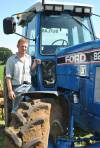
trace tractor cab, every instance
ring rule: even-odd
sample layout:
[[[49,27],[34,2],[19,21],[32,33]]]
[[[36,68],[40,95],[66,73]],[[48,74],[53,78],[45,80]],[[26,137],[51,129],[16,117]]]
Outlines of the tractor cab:
[[[27,51],[32,57],[33,58],[40,58],[42,61],[42,65],[38,67],[36,73],[35,77],[33,72],[32,77],[32,82],[34,83],[38,90],[56,90],[56,57],[55,59],[56,54],[63,50],[63,48],[68,47],[82,43],[94,40],[95,38],[91,21],[91,15],[92,7],[91,5],[74,3],[60,2],[52,1],[48,1],[43,3],[42,2],[38,2],[34,4],[31,8],[27,9],[25,12],[16,14],[9,18],[4,19],[3,26],[4,24],[4,32],[7,34],[15,33],[18,34],[16,31],[16,24],[17,24],[22,27],[23,31],[23,36],[24,36],[29,39],[29,44],[28,51]],[[18,23],[15,22],[15,16],[16,18]],[[35,82],[33,81],[36,80]]]

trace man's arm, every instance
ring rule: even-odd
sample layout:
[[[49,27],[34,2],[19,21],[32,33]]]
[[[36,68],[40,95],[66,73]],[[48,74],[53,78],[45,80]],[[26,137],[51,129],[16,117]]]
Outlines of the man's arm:
[[[7,88],[8,90],[8,94],[9,98],[13,100],[14,98],[15,100],[15,96],[16,97],[12,87],[12,83],[11,78],[6,78]]]
[[[12,87],[12,78],[14,70],[13,66],[14,68],[13,62],[14,64],[12,57],[11,57],[7,60],[6,67],[6,81],[8,93],[9,98],[13,100],[14,98],[15,100],[15,96],[16,97]]]

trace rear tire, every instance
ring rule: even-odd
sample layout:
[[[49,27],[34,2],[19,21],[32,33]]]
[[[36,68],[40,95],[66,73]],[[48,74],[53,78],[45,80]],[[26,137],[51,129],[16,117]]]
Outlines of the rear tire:
[[[50,113],[51,105],[48,103],[44,103],[39,100],[39,101],[24,102],[21,103],[16,113],[14,114],[12,114],[12,118],[9,128],[8,126],[5,130],[7,138],[8,140],[8,136],[11,140],[6,141],[9,142],[6,144],[12,146],[12,148],[16,145],[16,147],[30,148],[34,146],[34,147],[39,148],[47,148],[48,142],[49,133],[50,129],[50,120],[49,122],[50,117]],[[12,141],[14,142],[11,142]]]
[[[35,100],[32,99],[28,101],[30,102],[21,102],[18,109],[16,113],[11,115],[12,119],[8,128],[8,131],[6,130],[7,139],[9,136],[11,140],[10,142],[9,139],[7,145],[11,145],[12,143],[12,148],[16,145],[16,147],[19,147],[20,143],[20,139],[22,142],[22,146],[20,146],[24,148],[26,146],[30,148],[34,146],[37,148],[47,148],[48,142],[48,138],[50,135],[50,141],[51,139],[53,143],[57,143],[56,142],[57,137],[62,136],[66,133],[69,119],[68,112],[68,106],[67,102],[63,101],[64,100],[60,97],[56,97],[58,98],[50,98],[42,99],[42,103],[39,99]],[[16,138],[18,142],[19,141],[19,146],[18,143],[16,142]],[[15,134],[15,138],[14,140],[14,136],[11,136]],[[10,131],[11,129],[9,128],[12,128],[12,131]]]

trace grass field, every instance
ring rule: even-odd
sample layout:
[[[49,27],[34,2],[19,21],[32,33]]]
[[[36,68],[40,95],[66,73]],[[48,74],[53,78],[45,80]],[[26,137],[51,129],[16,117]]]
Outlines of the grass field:
[[[3,79],[4,69],[4,65],[0,65],[0,79],[3,84]]]
[[[4,65],[1,65],[0,63],[0,81],[1,87],[0,85],[0,90],[4,88],[2,88],[3,86],[3,79],[4,69]],[[4,125],[4,121],[2,120],[1,113],[1,108],[0,111],[0,125]]]
[[[1,112],[1,108],[0,110],[0,148],[5,148],[4,143],[5,136],[4,131],[4,120],[2,120]],[[3,87],[3,79],[4,69],[4,65],[0,64],[0,80],[2,84]]]

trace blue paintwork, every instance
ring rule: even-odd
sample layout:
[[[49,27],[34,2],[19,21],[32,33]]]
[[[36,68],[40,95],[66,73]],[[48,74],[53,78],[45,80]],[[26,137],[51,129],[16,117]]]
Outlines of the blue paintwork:
[[[70,145],[73,143],[73,139],[74,133],[73,135],[74,125],[74,119],[78,126],[79,126],[85,130],[90,131],[93,133],[94,133],[95,137],[93,138],[96,138],[96,134],[98,134],[100,137],[100,103],[95,103],[94,101],[94,97],[95,77],[95,70],[97,66],[100,67],[100,63],[96,62],[98,63],[85,63],[85,64],[87,67],[87,71],[88,71],[86,76],[82,77],[81,76],[77,74],[77,70],[80,65],[81,64],[73,64],[75,63],[69,64],[58,64],[57,67],[57,87],[64,88],[65,90],[65,92],[67,88],[67,94],[69,89],[69,93],[67,96],[66,92],[64,94],[67,99],[69,103],[70,109],[70,116],[69,135],[69,139],[60,139],[62,138],[57,139],[57,148],[75,148],[77,148],[73,146],[73,147]],[[68,55],[69,54],[77,53],[83,51],[90,51],[94,49],[98,49],[100,46],[100,41],[98,40],[99,41],[95,41],[81,44],[77,46],[70,47],[65,49],[60,53],[58,53],[57,58],[58,58],[63,55],[64,56]],[[76,92],[79,93],[79,101],[78,103],[74,103],[72,100],[72,92]],[[100,143],[95,143],[97,144],[92,144],[87,146],[87,148],[98,148],[100,147]],[[55,146],[49,143],[48,148],[55,148]],[[81,145],[80,148],[83,148]],[[85,139],[82,140],[85,141]]]
[[[57,145],[55,147],[49,140],[48,147],[49,148],[84,148],[84,146],[79,146],[81,147],[77,146],[79,147],[73,146],[71,146],[71,144],[70,140],[62,139],[59,138],[57,141]],[[100,148],[100,144],[98,141],[98,143],[88,145],[88,146],[85,147],[89,148]]]
[[[38,81],[38,90],[56,90],[56,87],[64,88],[66,94],[66,89],[69,90],[70,98],[66,98],[70,100],[69,101],[71,108],[70,113],[70,117],[69,136],[69,140],[62,139],[58,139],[57,142],[57,148],[71,148],[72,140],[71,142],[73,136],[74,120],[78,123],[79,126],[86,130],[88,130],[94,133],[96,133],[100,134],[100,104],[94,104],[93,99],[94,101],[94,91],[95,71],[95,65],[93,64],[87,64],[87,76],[85,77],[80,77],[78,74],[78,69],[80,65],[81,64],[64,64],[62,65],[57,65],[57,81],[56,85],[52,88],[45,88],[42,83],[42,72],[40,64],[38,67],[38,73],[37,77]],[[80,44],[75,46],[64,48],[61,52],[57,53],[57,58],[66,55],[81,52],[86,51],[90,51],[94,49],[100,48],[100,41],[98,40],[90,42]],[[46,56],[40,55],[40,22],[40,13],[38,13],[36,17],[36,49],[35,54],[37,59],[38,58],[42,60],[51,60],[56,61],[56,60],[55,56]],[[79,103],[76,104],[72,102],[71,98],[72,92],[77,92],[79,95]],[[49,148],[55,148],[55,147],[49,140],[48,147]],[[99,145],[94,144],[95,148]],[[99,66],[100,66],[100,64],[96,64]],[[91,148],[92,144],[91,146],[88,147]]]
[[[62,56],[67,54],[70,53],[76,52],[89,50],[94,49],[100,48],[100,40],[95,40],[93,41],[87,42],[73,46],[65,48],[60,52],[58,52],[57,56]]]
[[[48,147],[49,148],[73,148],[69,146],[71,146],[71,144],[70,140],[62,139],[63,138],[59,139],[61,138],[57,139],[56,145],[53,145],[49,140]]]
[[[73,90],[73,92],[77,92],[79,95],[79,103],[77,104],[73,103],[69,97],[71,104],[72,102],[72,108],[74,115],[75,120],[82,129],[88,130],[94,133],[96,133],[95,132],[100,134],[100,102],[98,103],[94,102],[94,96],[95,78],[95,73],[96,67],[100,67],[100,62],[97,62],[93,63],[89,62],[87,63],[81,63],[83,64],[77,63],[62,63],[57,65],[57,86],[61,88],[63,88],[69,90],[70,94]],[[100,41],[98,40],[96,40],[96,41],[84,43],[82,44],[67,48],[66,48],[61,52],[58,53],[57,58],[64,57],[66,57],[66,55],[76,54],[80,52],[83,53],[84,51],[87,52],[87,51],[90,52],[93,50],[99,49],[100,47]],[[87,75],[83,77],[79,75],[78,71],[80,67],[80,65],[85,65],[87,69]]]
[[[87,147],[89,148],[100,148],[100,143],[95,143],[97,144],[92,144]]]
[[[72,91],[77,92],[80,94],[79,98],[80,100],[78,104],[75,104],[71,102],[71,112],[73,112],[73,114],[70,113],[70,118],[69,135],[70,139],[72,138],[73,134],[73,130],[74,126],[73,121],[74,118],[76,123],[77,122],[80,127],[86,130],[92,131],[94,134],[95,132],[100,134],[100,105],[96,104],[93,104],[94,94],[94,89],[95,71],[94,73],[95,65],[93,64],[87,64],[87,77],[81,77],[77,74],[78,72],[79,64],[65,64],[63,65],[57,65],[57,84],[53,87],[55,88],[45,88],[42,83],[42,73],[41,66],[38,66],[38,90],[56,90],[56,86],[62,88],[70,90],[70,92]],[[100,41],[98,40],[90,42],[80,44],[75,46],[69,47],[66,48],[62,50],[62,52],[57,53],[57,58],[62,56],[70,54],[75,53],[81,52],[89,50],[90,51],[94,49],[96,49],[100,47]],[[36,58],[38,58],[42,60],[52,60],[56,61],[56,60],[55,56],[46,56],[40,55],[40,22],[40,14],[37,15],[36,40]],[[63,140],[59,139],[57,143],[57,148],[70,148],[71,142],[70,140]],[[55,147],[49,140],[48,148],[55,148]],[[90,148],[92,146],[88,147]],[[91,90],[91,94],[90,92]]]
[[[57,144],[57,148],[70,148],[71,146],[71,142],[64,139],[58,139]]]

